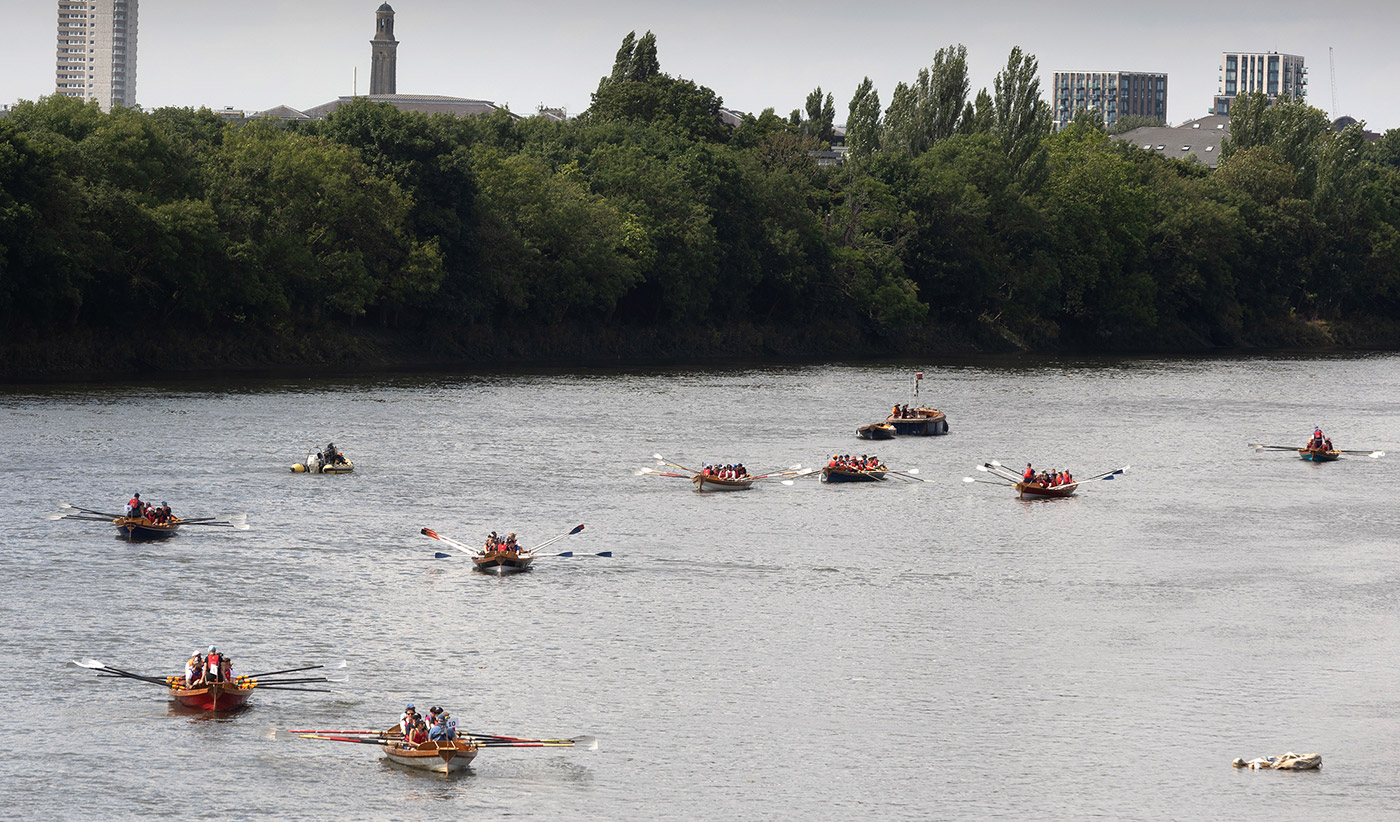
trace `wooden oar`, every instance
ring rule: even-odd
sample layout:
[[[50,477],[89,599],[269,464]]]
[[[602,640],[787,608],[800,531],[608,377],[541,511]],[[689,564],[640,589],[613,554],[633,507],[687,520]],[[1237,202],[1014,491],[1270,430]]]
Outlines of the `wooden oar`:
[[[565,533],[550,539],[532,548],[528,549],[529,552],[536,552],[545,547],[567,536],[579,533],[585,529],[585,524],[579,524],[572,529]]]
[[[813,468],[805,468],[792,475],[798,478],[815,475],[819,474],[819,469]],[[786,479],[781,481],[781,484],[787,486],[793,486],[795,481],[792,479]]]
[[[168,687],[166,679],[148,676],[113,668],[93,659],[89,658],[82,661],[72,660],[71,664],[77,667],[105,672],[122,677],[143,681]]]
[[[50,520],[72,520],[111,523],[114,518],[110,518],[99,516],[93,516],[78,514],[67,514],[65,515],[50,515]]]
[[[465,551],[473,551],[476,550],[458,541],[441,535],[431,528],[424,527],[420,529],[420,533],[433,539],[441,541]],[[445,554],[438,552],[436,556],[440,558],[451,556],[449,554]]]
[[[1016,487],[1015,483],[1005,482],[995,482],[991,480],[983,480],[970,477],[963,477],[963,483],[973,483],[992,484],[1001,487]]]
[[[918,482],[931,483],[934,481],[916,476],[912,476],[919,472],[918,467],[905,472],[901,472],[890,469],[884,469],[887,473],[906,478]]]
[[[693,474],[698,474],[698,471],[668,461],[658,453],[653,455],[654,458],[664,464]]]
[[[687,474],[682,474],[674,472],[665,472],[657,471],[648,467],[643,467],[635,473],[639,476],[648,476],[669,477],[684,478],[691,479],[695,475]]]
[[[1099,479],[1109,479],[1121,474],[1128,470],[1130,466],[1126,465],[1122,467],[1086,478],[1073,480],[1076,484]]]
[[[112,514],[79,507],[65,502],[60,502],[59,507],[65,509],[72,509],[87,514],[96,515],[113,519],[122,517],[125,514]]]
[[[1385,456],[1385,451],[1381,450],[1370,451],[1360,450],[1338,450],[1335,452],[1339,454],[1362,455],[1375,459]]]
[[[215,521],[210,518],[202,518],[190,520],[182,520],[177,524],[184,525],[210,526],[217,527],[229,527],[239,530],[245,531],[250,529],[246,522],[246,514],[241,514],[230,518],[228,521]]]
[[[1265,450],[1294,451],[1301,450],[1306,450],[1305,448],[1301,449],[1297,446],[1270,445],[1264,444],[1250,443],[1249,447],[1253,447],[1256,451]]]
[[[775,469],[766,473],[750,477],[755,480],[777,476],[789,476],[802,469],[802,464],[796,464],[783,469]]]
[[[347,667],[348,663],[342,660],[336,663],[328,664],[320,664],[269,672],[239,676],[238,679],[245,679],[256,678],[319,669],[335,670]]]

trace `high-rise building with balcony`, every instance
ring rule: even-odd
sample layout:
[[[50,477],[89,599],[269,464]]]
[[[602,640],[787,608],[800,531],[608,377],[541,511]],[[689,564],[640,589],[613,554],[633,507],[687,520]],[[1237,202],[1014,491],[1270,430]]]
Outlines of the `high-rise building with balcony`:
[[[56,94],[86,100],[96,100],[105,112],[114,107],[135,107],[138,0],[58,0]]]
[[[1121,117],[1140,116],[1165,120],[1167,107],[1167,75],[1162,73],[1092,71],[1058,71],[1053,74],[1053,113],[1056,130],[1062,129],[1072,120],[1079,109],[1090,109],[1098,115],[1106,127],[1113,126]]]
[[[1221,58],[1218,90],[1211,109],[1212,114],[1228,115],[1231,103],[1236,96],[1256,92],[1265,94],[1271,103],[1285,97],[1297,100],[1305,100],[1307,89],[1307,72],[1303,57],[1274,52],[1260,53],[1243,53],[1225,52]]]

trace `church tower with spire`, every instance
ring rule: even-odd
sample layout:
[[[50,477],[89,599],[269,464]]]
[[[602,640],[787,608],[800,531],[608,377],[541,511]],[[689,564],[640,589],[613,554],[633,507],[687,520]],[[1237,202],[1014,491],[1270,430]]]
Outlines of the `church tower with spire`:
[[[370,95],[396,94],[396,52],[398,41],[394,39],[394,11],[386,1],[376,11],[376,34],[371,41],[372,49],[372,60],[369,91]]]

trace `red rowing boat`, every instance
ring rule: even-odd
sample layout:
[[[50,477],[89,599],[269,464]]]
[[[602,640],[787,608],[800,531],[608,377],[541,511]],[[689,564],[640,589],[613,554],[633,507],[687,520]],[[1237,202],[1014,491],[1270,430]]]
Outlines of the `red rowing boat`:
[[[173,677],[168,680],[172,698],[181,705],[193,709],[207,711],[233,711],[243,706],[255,688],[252,684],[245,685],[241,682],[219,682],[200,685],[190,688],[185,687],[183,677]]]

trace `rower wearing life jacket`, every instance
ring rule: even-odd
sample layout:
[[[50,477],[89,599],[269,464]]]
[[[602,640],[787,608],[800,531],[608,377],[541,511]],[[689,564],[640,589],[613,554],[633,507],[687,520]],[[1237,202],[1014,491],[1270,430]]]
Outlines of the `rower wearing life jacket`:
[[[1028,483],[1034,481],[1035,477],[1035,473],[1031,463],[1027,463],[1026,469],[1023,473],[1022,478],[1023,481]]]
[[[126,509],[126,515],[129,517],[141,515],[142,504],[139,493],[134,494],[132,499],[127,502]]]
[[[203,658],[197,649],[187,662],[185,672],[185,683],[187,688],[193,688],[197,682],[203,679],[204,663]]]
[[[217,651],[215,646],[211,645],[208,649],[205,659],[204,674],[203,681],[206,683],[219,681],[220,668],[221,662],[221,656]]]

